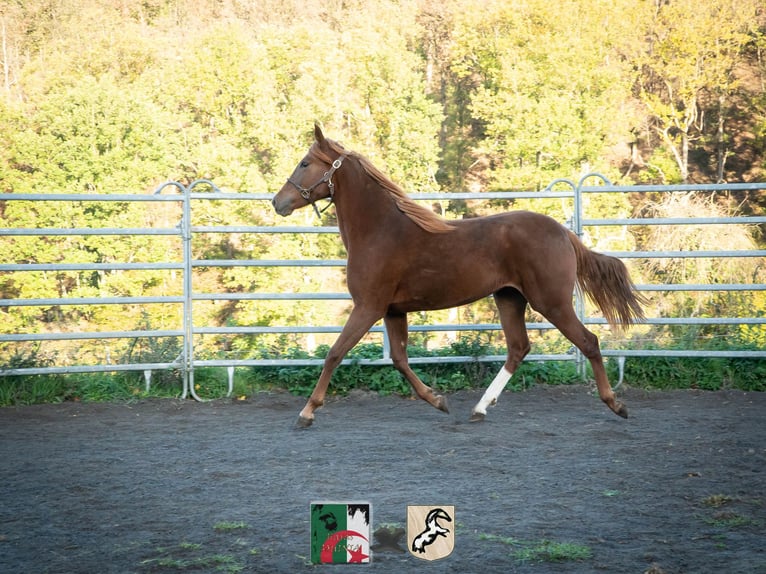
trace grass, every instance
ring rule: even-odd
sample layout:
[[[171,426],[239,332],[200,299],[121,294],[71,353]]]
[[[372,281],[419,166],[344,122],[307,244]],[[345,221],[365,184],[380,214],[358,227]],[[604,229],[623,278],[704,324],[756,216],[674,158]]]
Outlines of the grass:
[[[557,562],[583,560],[588,559],[592,557],[592,550],[587,546],[566,542],[558,542],[547,540],[542,540],[532,545],[518,550],[512,554],[520,561],[525,562]]]
[[[154,371],[150,388],[147,393],[142,372],[91,373],[0,377],[0,406],[7,406],[68,401],[129,401],[146,398],[180,397],[182,385],[181,374],[174,370]],[[766,391],[766,359],[748,359],[649,357],[631,357],[625,364],[625,382],[636,387],[666,389],[694,389],[715,390],[734,388],[749,391]],[[281,389],[300,395],[308,395],[316,383],[321,367],[266,367],[236,368],[232,397],[245,398],[265,390]],[[414,369],[424,382],[444,392],[487,387],[502,363],[486,363],[470,360],[465,363],[436,363],[414,365]],[[359,387],[385,395],[393,394],[408,395],[412,392],[403,377],[390,366],[364,366],[353,362],[338,369],[334,375],[330,391],[341,396]],[[538,384],[572,384],[582,382],[572,361],[523,362],[509,383],[508,389],[519,391]],[[438,357],[461,356],[476,357],[489,354],[505,354],[505,348],[490,345],[480,339],[464,338],[447,348],[430,350],[418,345],[408,348],[411,357],[427,356]],[[228,376],[226,368],[195,368],[194,384],[197,394],[203,398],[223,398],[228,390]],[[312,353],[296,348],[281,349],[278,354],[268,350],[253,350],[254,358],[322,359],[328,350],[324,345]],[[348,359],[381,358],[382,346],[375,344],[360,344],[349,353]],[[608,361],[606,367],[611,378],[615,381],[617,374],[616,361]],[[39,360],[29,359],[23,367],[48,366]]]
[[[759,526],[761,522],[746,515],[729,508],[729,506],[736,506],[741,507],[748,504],[761,505],[761,500],[744,500],[738,497],[724,494],[714,494],[701,499],[700,502],[704,507],[715,510],[711,514],[699,516],[705,523],[716,528],[723,529],[733,529],[751,526]]]
[[[703,505],[718,508],[735,500],[735,498],[727,495],[717,494],[718,495],[713,495],[703,498],[701,501]]]
[[[244,565],[240,564],[233,556],[221,554],[215,554],[211,555],[182,559],[171,557],[165,557],[143,561],[142,565],[151,567],[155,569],[160,569],[184,571],[191,570],[210,570],[227,574],[235,574],[244,571]]]
[[[215,524],[213,528],[219,532],[228,532],[237,530],[248,529],[249,525],[243,521],[233,522],[226,521],[222,521]]]
[[[710,517],[704,518],[705,522],[710,525],[719,528],[729,529],[759,524],[758,522],[749,517],[732,512],[725,511],[715,513]]]
[[[182,541],[177,546],[156,548],[153,557],[143,560],[140,564],[142,568],[154,572],[181,572],[196,571],[212,572],[224,574],[236,574],[246,571],[248,557],[253,557],[259,554],[259,549],[253,548],[247,549],[247,542],[237,537],[231,544],[227,552],[221,552],[218,546],[214,552],[206,552],[202,543]],[[213,524],[213,530],[218,533],[228,534],[248,529],[249,525],[242,521],[221,521]]]
[[[481,534],[479,539],[498,542],[514,547],[511,555],[520,562],[555,562],[578,561],[586,560],[592,557],[592,551],[589,546],[571,542],[560,542],[543,539],[533,541],[523,540],[511,537],[504,537],[488,534]]]

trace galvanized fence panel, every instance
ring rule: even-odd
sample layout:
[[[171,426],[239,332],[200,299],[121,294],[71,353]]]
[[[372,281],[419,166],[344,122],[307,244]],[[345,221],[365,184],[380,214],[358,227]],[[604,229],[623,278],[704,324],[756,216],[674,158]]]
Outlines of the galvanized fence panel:
[[[52,367],[0,369],[0,376],[131,371],[142,371],[149,388],[152,370],[177,369],[183,374],[183,397],[190,396],[199,400],[194,383],[194,369],[201,367],[220,367],[228,369],[231,394],[235,367],[322,365],[322,359],[195,359],[195,336],[217,335],[299,334],[340,333],[340,325],[280,325],[237,327],[201,325],[195,323],[194,304],[200,301],[341,301],[351,299],[347,293],[195,293],[193,283],[194,269],[205,267],[343,267],[344,259],[203,260],[193,259],[191,245],[194,234],[338,234],[338,228],[333,226],[249,226],[235,225],[193,226],[191,217],[193,204],[206,201],[271,201],[271,194],[223,193],[209,180],[198,180],[186,186],[177,182],[167,182],[151,194],[0,194],[0,201],[93,202],[173,202],[181,204],[181,221],[174,228],[40,228],[0,228],[0,236],[32,236],[147,235],[177,237],[182,247],[182,260],[156,263],[22,263],[0,264],[0,273],[39,271],[68,271],[159,270],[180,271],[183,276],[183,295],[161,297],[121,297],[0,299],[0,307],[29,306],[136,304],[140,305],[169,304],[182,305],[182,320],[177,329],[51,333],[0,333],[0,342],[179,337],[182,341],[182,351],[175,360],[167,362],[78,365]],[[742,184],[665,186],[613,186],[600,174],[589,174],[576,183],[570,180],[556,180],[542,192],[436,193],[411,194],[418,201],[459,200],[476,201],[526,199],[560,199],[572,202],[572,219],[566,223],[580,236],[586,228],[599,226],[670,225],[763,225],[766,221],[764,216],[673,218],[587,218],[583,206],[583,195],[590,194],[704,192],[764,190],[764,183]],[[766,351],[731,351],[609,349],[603,351],[604,356],[618,358],[621,378],[625,357],[701,357],[766,358]],[[766,257],[766,250],[721,250],[711,251],[633,251],[605,252],[620,258],[691,258]],[[765,325],[765,317],[649,317],[646,322],[651,325]],[[640,291],[763,291],[764,284],[655,284],[637,285]],[[500,324],[426,324],[410,326],[412,332],[462,332],[501,331]],[[410,358],[412,364],[504,361],[505,355],[421,357]],[[584,361],[577,351],[567,353],[530,355],[528,361],[575,361],[584,372]],[[384,350],[381,358],[345,360],[343,364],[390,365],[384,329],[378,324],[370,332],[384,334]],[[586,316],[584,302],[576,293],[576,308],[584,324],[599,325],[606,323],[602,318]],[[544,330],[554,328],[548,322],[529,322],[528,329]],[[601,185],[585,186],[589,179],[600,179]],[[194,191],[203,186],[211,191]]]

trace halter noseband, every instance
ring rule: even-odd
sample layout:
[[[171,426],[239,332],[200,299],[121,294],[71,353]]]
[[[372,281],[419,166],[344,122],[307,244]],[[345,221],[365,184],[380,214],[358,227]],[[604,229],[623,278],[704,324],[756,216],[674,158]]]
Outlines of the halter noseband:
[[[286,180],[291,184],[299,191],[301,196],[312,205],[318,217],[328,209],[333,202],[334,198],[334,184],[332,180],[332,175],[341,167],[343,160],[348,156],[345,153],[333,161],[329,170],[325,172],[321,179],[306,189],[293,180],[291,177]],[[328,203],[321,211],[316,204],[316,200],[312,200],[311,195],[316,188],[323,183],[327,184],[329,190]]]

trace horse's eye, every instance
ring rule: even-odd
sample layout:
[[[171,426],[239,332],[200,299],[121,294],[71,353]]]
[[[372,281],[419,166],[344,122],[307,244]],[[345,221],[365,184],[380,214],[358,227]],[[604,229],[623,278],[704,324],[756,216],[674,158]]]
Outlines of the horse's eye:
[[[308,167],[309,165],[308,161],[302,160],[299,165],[299,167],[304,168]]]

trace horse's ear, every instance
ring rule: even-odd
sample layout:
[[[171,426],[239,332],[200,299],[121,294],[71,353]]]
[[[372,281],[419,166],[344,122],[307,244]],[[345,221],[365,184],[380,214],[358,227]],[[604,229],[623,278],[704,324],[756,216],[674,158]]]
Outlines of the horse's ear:
[[[324,142],[325,139],[323,134],[321,128],[318,123],[315,123],[314,127],[314,131],[315,139],[320,145]]]

